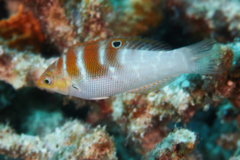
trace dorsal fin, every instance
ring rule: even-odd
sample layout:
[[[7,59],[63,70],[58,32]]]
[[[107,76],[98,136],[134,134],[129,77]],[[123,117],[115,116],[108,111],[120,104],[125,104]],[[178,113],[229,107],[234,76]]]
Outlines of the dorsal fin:
[[[101,41],[107,41],[105,40],[98,39],[96,40],[92,40],[84,42],[80,42],[72,46],[72,47],[76,47],[89,45],[93,44],[98,43]]]
[[[164,44],[153,40],[147,39],[144,38],[144,39],[137,37],[127,37],[129,38],[123,37],[124,38],[119,37],[121,38],[112,38],[105,40],[94,40],[83,43],[80,43],[76,45],[74,45],[74,47],[79,46],[84,46],[93,44],[102,42],[103,45],[106,45],[110,43],[115,40],[119,40],[123,41],[123,46],[120,48],[125,49],[142,50],[155,51],[164,50],[168,50],[171,48]]]
[[[169,50],[170,47],[166,47],[168,46],[164,44],[150,39],[142,38],[144,39],[137,37],[131,37],[129,38],[119,38],[123,40],[124,40],[124,44],[123,48],[125,49],[142,50],[156,51],[161,50]]]

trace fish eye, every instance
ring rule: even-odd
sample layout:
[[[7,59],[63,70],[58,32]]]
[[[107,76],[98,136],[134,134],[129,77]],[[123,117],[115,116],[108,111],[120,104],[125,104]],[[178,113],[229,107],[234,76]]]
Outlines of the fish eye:
[[[111,42],[112,47],[115,48],[120,48],[122,45],[122,41],[120,40],[115,40]]]
[[[51,85],[52,84],[52,80],[48,77],[46,77],[47,78],[44,78],[43,82],[45,83],[43,84]]]

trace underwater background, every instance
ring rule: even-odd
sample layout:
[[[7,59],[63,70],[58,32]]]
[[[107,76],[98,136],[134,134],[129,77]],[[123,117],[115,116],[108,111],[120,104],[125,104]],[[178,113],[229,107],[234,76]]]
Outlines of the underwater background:
[[[96,0],[0,0],[0,155],[0,159],[24,160],[59,160],[108,160],[137,160],[141,159],[148,160],[182,160],[240,160],[240,65],[240,0],[234,0]],[[147,94],[138,94],[122,93],[105,100],[91,101],[62,95],[37,88],[36,82],[39,77],[51,63],[53,59],[66,53],[69,48],[75,44],[100,39],[106,39],[112,37],[134,37],[136,36],[151,39],[165,43],[173,49],[189,45],[208,38],[215,38],[221,45],[221,51],[224,58],[225,70],[223,74],[214,76],[194,74],[185,74],[170,84],[158,91]]]

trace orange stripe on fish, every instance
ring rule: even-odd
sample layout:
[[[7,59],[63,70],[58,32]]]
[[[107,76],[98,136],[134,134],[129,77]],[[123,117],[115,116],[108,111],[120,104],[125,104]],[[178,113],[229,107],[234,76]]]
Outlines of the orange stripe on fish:
[[[58,60],[57,65],[58,74],[59,73],[61,73],[63,65],[63,60],[61,56]]]
[[[102,66],[99,61],[99,56],[98,51],[99,47],[99,43],[91,43],[93,44],[85,45],[84,44],[83,57],[83,58],[85,65],[87,73],[94,77],[106,75],[107,71],[106,67]]]
[[[66,56],[66,66],[67,74],[68,72],[69,76],[74,77],[78,76],[80,73],[79,69],[77,65],[77,57],[73,49],[71,48],[70,48]]]
[[[114,39],[109,42],[107,47],[106,48],[106,53],[107,59],[110,64],[111,65],[115,65],[117,61],[117,54],[119,49],[122,48],[123,44],[124,46],[124,41],[121,39]]]

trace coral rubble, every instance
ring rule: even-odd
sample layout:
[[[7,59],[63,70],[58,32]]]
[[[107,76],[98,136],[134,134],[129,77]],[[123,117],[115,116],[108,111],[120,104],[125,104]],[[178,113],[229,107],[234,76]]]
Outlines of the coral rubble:
[[[135,36],[141,33],[148,31],[150,28],[155,27],[162,21],[162,11],[160,7],[163,2],[162,0],[149,0],[141,1],[131,0],[127,2],[121,1],[97,0],[89,0],[87,1],[83,1],[79,4],[73,6],[75,1],[66,1],[65,5],[65,9],[67,14],[73,25],[77,28],[76,33],[85,41],[93,39],[103,39],[107,38],[111,36]],[[73,10],[69,10],[69,8],[74,8]]]
[[[16,134],[12,129],[7,126],[1,126],[0,131],[0,153],[5,154],[9,156],[17,158],[32,159],[63,159],[61,160],[70,159],[77,159],[81,160],[94,159],[109,159],[113,160],[116,159],[115,146],[111,137],[105,132],[104,128],[99,127],[92,129],[78,121],[70,121],[66,123],[60,128],[56,128],[55,132],[49,134],[42,138],[35,136],[23,135],[25,134],[20,135]]]
[[[7,20],[1,20],[0,23],[0,29],[1,27],[0,33],[0,37],[2,37],[0,40],[2,43],[6,43],[9,47],[19,49],[17,50],[22,50],[27,49],[23,47],[26,47],[31,48],[31,46],[33,50],[38,51],[40,50],[40,46],[44,39],[44,36],[41,30],[40,25],[37,19],[33,17],[33,16],[32,12],[24,10],[23,5],[19,5],[18,8],[18,13],[17,13],[13,15]]]
[[[222,42],[233,41],[234,38],[240,36],[239,31],[239,20],[240,2],[237,0],[217,0],[219,1],[211,0],[206,1],[200,0],[169,0],[166,5],[166,9],[170,11],[174,16],[172,16],[174,23],[178,23],[184,26],[184,32],[194,33],[194,36],[198,36],[202,38],[207,38],[211,36],[215,37],[218,41]]]
[[[171,158],[173,160],[177,160],[182,158],[193,150],[196,144],[196,135],[192,132],[186,129],[181,129],[171,133],[158,144],[145,156],[144,156],[143,160],[148,160],[163,159],[167,159]]]
[[[48,64],[45,60],[38,55],[36,55],[28,51],[18,52],[18,51],[14,49],[10,49],[6,46],[0,45],[1,47],[2,52],[0,56],[0,79],[9,83],[16,89],[29,85],[29,86],[34,84],[42,72],[47,68]]]
[[[54,0],[48,1],[44,0],[33,2],[29,0],[8,0],[6,2],[8,6],[15,5],[23,5],[23,8],[27,10],[28,14],[33,14],[40,24],[41,30],[50,42],[52,42],[62,51],[75,44],[84,41],[101,38],[101,40],[114,35],[121,36],[131,36],[148,31],[152,27],[158,26],[162,19],[162,10],[159,10],[160,5],[162,4],[162,0],[158,0],[136,1],[132,0],[127,4],[121,2],[104,0],[74,1],[62,1]],[[117,26],[123,26],[121,27],[115,27]]]
[[[69,20],[67,19],[65,15],[64,10],[61,6],[61,5],[60,1],[56,0],[50,0],[52,1],[44,0],[39,1],[23,0],[9,0],[11,1],[6,1],[6,3],[12,3],[17,2],[24,5],[24,8],[32,12],[32,13],[38,20],[41,26],[41,29],[50,42],[52,42],[61,50],[74,44],[74,33],[72,28],[69,24]]]

